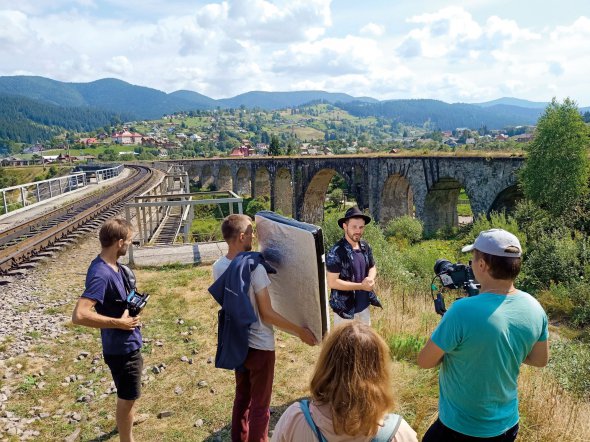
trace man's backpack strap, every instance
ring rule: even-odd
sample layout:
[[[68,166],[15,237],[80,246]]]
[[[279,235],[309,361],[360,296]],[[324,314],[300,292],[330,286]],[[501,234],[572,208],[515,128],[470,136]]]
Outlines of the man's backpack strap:
[[[383,426],[379,430],[376,436],[372,440],[372,442],[387,442],[391,440],[397,432],[401,423],[402,419],[400,415],[392,414],[388,414],[385,419]]]
[[[309,406],[309,401],[305,399],[300,401],[299,400],[300,407],[308,423],[318,438],[319,442],[327,442],[326,438],[323,435],[313,420],[310,413]]]

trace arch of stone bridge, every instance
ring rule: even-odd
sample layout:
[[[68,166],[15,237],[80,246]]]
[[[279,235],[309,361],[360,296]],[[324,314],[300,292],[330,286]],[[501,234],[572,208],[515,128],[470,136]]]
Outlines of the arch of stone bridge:
[[[508,214],[514,212],[516,205],[524,196],[521,190],[519,189],[517,183],[504,189],[498,193],[494,201],[491,205],[487,213],[488,215],[492,212],[501,212],[503,211]]]
[[[263,166],[259,166],[256,170],[254,176],[254,197],[268,196],[270,199],[271,189],[271,184],[270,173],[268,169]]]
[[[239,195],[251,195],[251,181],[250,172],[248,168],[243,166],[238,169],[236,174],[235,181],[235,192]]]
[[[390,219],[407,215],[414,216],[414,205],[413,192],[410,183],[406,177],[399,174],[393,174],[388,177],[384,184],[381,197],[380,218],[380,224],[385,225]]]
[[[458,225],[457,203],[460,192],[463,187],[461,183],[454,178],[446,177],[442,177],[429,189],[424,203],[423,218],[425,233],[434,233],[440,229],[453,227]]]
[[[200,176],[201,188],[203,189],[207,189],[210,185],[214,184],[215,180],[212,167],[209,165],[205,165],[201,170]]]
[[[232,181],[232,175],[230,167],[226,165],[221,165],[217,177],[217,190],[221,190],[228,191],[233,190]]]
[[[286,168],[280,168],[276,173],[274,184],[274,209],[281,212],[284,216],[293,216],[293,185],[292,176],[290,170]]]
[[[348,200],[350,201],[354,200],[354,203],[362,210],[369,208],[369,201],[368,172],[366,164],[361,165],[356,163],[350,170],[349,174],[338,171],[338,172],[347,182]]]
[[[202,167],[193,164],[186,168],[187,173],[191,182],[192,183],[198,183],[201,181],[202,171]]]
[[[305,189],[301,217],[302,221],[314,224],[319,224],[323,221],[324,215],[324,208],[328,186],[333,177],[337,174],[337,171],[333,169],[320,169],[313,177]],[[345,175],[341,175],[348,183],[347,177]]]

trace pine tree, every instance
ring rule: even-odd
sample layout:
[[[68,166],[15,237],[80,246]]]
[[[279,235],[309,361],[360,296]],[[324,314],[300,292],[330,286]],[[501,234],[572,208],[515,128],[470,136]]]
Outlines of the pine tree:
[[[269,149],[269,155],[273,156],[277,156],[280,155],[280,145],[279,138],[274,133],[271,137]]]

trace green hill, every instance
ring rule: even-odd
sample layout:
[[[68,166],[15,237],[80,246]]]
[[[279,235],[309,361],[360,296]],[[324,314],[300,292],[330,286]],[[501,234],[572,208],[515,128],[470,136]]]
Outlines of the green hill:
[[[29,143],[48,140],[66,130],[79,132],[88,131],[120,121],[121,117],[116,113],[84,107],[65,107],[37,101],[24,97],[4,94],[0,94],[0,140],[10,140]]]
[[[496,105],[484,108],[477,105],[457,103],[451,104],[436,100],[391,100],[375,103],[364,103],[360,102],[344,103],[338,103],[339,107],[355,116],[364,117],[372,116],[386,118],[399,123],[417,126],[421,126],[426,122],[430,122],[431,126],[443,130],[452,130],[459,127],[476,128],[486,126],[490,129],[514,125],[531,125],[535,124],[542,110],[503,105]]]
[[[252,91],[230,98],[218,100],[222,107],[236,108],[242,105],[249,108],[258,107],[262,109],[271,110],[281,109],[291,107],[298,106],[315,101],[322,101],[330,103],[335,103],[339,102],[346,103],[357,101],[375,103],[379,101],[371,98],[356,98],[344,93],[333,93],[322,91],[308,91],[276,92]]]

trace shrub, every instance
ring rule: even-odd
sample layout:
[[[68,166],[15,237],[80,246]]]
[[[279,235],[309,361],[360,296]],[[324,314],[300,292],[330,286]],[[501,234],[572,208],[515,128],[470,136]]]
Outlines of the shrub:
[[[421,240],[423,235],[423,225],[421,221],[408,215],[404,215],[404,216],[392,219],[386,225],[384,233],[387,238],[393,237],[397,239],[407,240],[410,244],[415,243]]]
[[[244,212],[246,214],[253,218],[257,212],[266,210],[270,210],[270,201],[265,198],[261,196],[262,197],[257,197],[249,201]]]
[[[485,216],[480,216],[476,218],[468,234],[465,238],[465,244],[472,244],[481,231],[488,230],[494,228],[501,228],[514,234],[519,240],[524,250],[525,248],[527,239],[525,233],[520,229],[516,219],[507,215],[503,212],[498,213],[496,212],[492,212],[489,218]]]
[[[436,240],[432,240],[427,242],[417,244],[404,251],[401,256],[401,260],[405,268],[414,275],[429,280],[434,276],[434,265],[437,259],[445,258],[452,262],[462,261],[465,262],[469,260],[469,256],[463,254],[459,254],[459,250],[448,241]]]
[[[339,207],[342,203],[344,198],[344,194],[343,190],[339,188],[335,188],[333,191],[328,194],[328,199],[333,206],[335,207]]]
[[[572,301],[573,307],[570,323],[574,326],[581,328],[590,326],[590,288],[585,280],[581,280],[569,287],[569,295]]]
[[[586,344],[580,342],[570,341],[555,341],[551,343],[551,358],[549,364],[551,370],[560,385],[580,398],[590,399],[590,347]]]
[[[583,271],[582,265],[578,256],[578,246],[567,231],[557,231],[545,235],[537,239],[534,246],[524,257],[522,283],[527,289],[534,291],[549,287],[551,282],[558,283],[572,284],[578,282]]]
[[[218,219],[209,218],[207,219],[197,219],[193,221],[191,228],[191,233],[195,242],[223,241],[223,237],[221,233],[221,223]]]
[[[571,317],[574,310],[574,305],[572,301],[570,288],[563,284],[551,284],[549,288],[541,291],[538,295],[538,299],[549,316],[554,320],[569,320]]]
[[[518,203],[514,212],[513,216],[521,230],[525,233],[526,237],[533,243],[536,239],[541,238],[546,232],[550,232],[560,227],[563,223],[557,218],[552,216],[546,211],[542,209],[529,200],[523,200]]]
[[[343,231],[338,225],[337,221],[342,215],[338,213],[332,213],[330,214],[325,214],[324,219],[321,225],[324,238],[324,244],[326,252],[343,236]]]
[[[415,361],[419,352],[426,342],[426,337],[407,334],[394,334],[389,338],[388,343],[392,357],[398,360]]]

